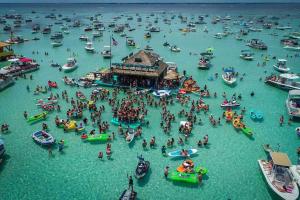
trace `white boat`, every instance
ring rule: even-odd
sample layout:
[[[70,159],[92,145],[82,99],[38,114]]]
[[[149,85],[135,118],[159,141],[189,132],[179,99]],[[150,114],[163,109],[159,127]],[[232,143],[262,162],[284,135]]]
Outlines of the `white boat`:
[[[290,168],[292,174],[294,178],[297,182],[298,186],[300,186],[300,167],[299,158],[298,160],[298,164],[296,165],[292,165]]]
[[[173,46],[171,46],[170,49],[172,52],[180,52],[182,50],[180,48],[175,45]]]
[[[174,62],[165,62],[168,66],[167,70],[170,70],[177,71],[178,67],[176,63]]]
[[[276,29],[279,30],[285,30],[292,29],[292,27],[290,26],[277,26]]]
[[[233,85],[235,84],[237,80],[233,73],[228,72],[224,72],[226,73],[222,74],[222,78],[224,82],[228,85]]]
[[[51,43],[52,47],[58,47],[62,46],[63,43],[60,41],[55,41]]]
[[[290,116],[291,117],[300,117],[300,90],[290,90],[288,96],[287,100],[286,101],[286,105],[288,113]]]
[[[101,53],[101,54],[103,57],[104,58],[111,58],[112,56],[111,51],[111,47],[109,46],[104,46],[104,49]]]
[[[300,77],[294,74],[283,73],[278,76],[274,75],[272,75],[268,77],[266,77],[265,82],[266,83],[273,86],[286,90],[294,90],[292,89],[300,90],[300,82],[295,81],[298,80],[299,80]]]
[[[291,172],[289,168],[291,165],[291,163],[287,155],[287,154],[279,152],[271,152],[270,155],[272,162],[268,162],[264,160],[258,160],[259,165],[264,176],[269,186],[277,195],[286,200],[295,200],[297,199],[299,195],[299,191],[296,183],[293,179]]]
[[[83,41],[88,41],[88,36],[84,35],[82,35],[78,38]]]
[[[273,65],[274,69],[278,71],[284,73],[288,73],[286,72],[290,71],[290,67],[289,69],[286,65],[287,60],[285,59],[278,59],[278,60],[277,64]]]
[[[77,62],[75,58],[68,58],[67,61],[67,63],[62,66],[62,70],[65,72],[70,72],[74,70],[78,67],[77,64]]]
[[[224,35],[223,33],[216,33],[213,37],[217,39],[222,39]]]
[[[93,43],[89,41],[89,42],[86,43],[85,50],[88,52],[92,52],[93,53],[95,49],[94,50]]]
[[[94,38],[98,37],[102,37],[103,35],[104,34],[100,31],[94,31],[92,34]]]
[[[231,108],[238,107],[241,105],[235,100],[229,101],[225,100],[220,106],[223,108]]]
[[[289,50],[296,51],[300,51],[300,46],[292,46],[286,45],[288,46],[284,46],[283,48]]]
[[[240,55],[240,59],[241,58],[245,60],[249,60],[247,61],[252,60],[254,59],[253,54],[254,53],[252,53],[248,50],[242,50]]]
[[[157,97],[162,97],[169,96],[171,92],[170,90],[156,90],[158,91],[154,91],[152,94]]]

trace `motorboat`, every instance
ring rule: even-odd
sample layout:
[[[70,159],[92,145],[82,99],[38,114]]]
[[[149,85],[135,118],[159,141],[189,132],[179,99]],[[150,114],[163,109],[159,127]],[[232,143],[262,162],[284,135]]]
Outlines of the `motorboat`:
[[[290,169],[291,165],[291,163],[287,154],[280,152],[271,152],[270,155],[271,161],[262,160],[258,160],[259,165],[262,172],[270,188],[280,197],[286,200],[295,200],[297,199],[299,195],[299,191],[297,185],[292,176],[292,173]]]
[[[93,43],[90,41],[86,43],[85,49],[88,53],[89,52],[93,53],[95,50],[94,46],[93,48]]]
[[[152,33],[148,32],[144,34],[144,38],[149,39],[147,38],[151,38],[151,34]]]
[[[216,33],[213,37],[217,39],[222,39],[224,35],[223,33]]]
[[[258,39],[253,39],[248,42],[250,43],[247,43],[247,47],[248,45],[249,47],[261,50],[267,50],[268,48],[266,44],[262,41]]]
[[[231,108],[238,107],[241,105],[235,100],[230,100],[232,101],[224,100],[221,104],[220,106],[223,108]]]
[[[68,58],[67,61],[67,63],[62,66],[62,70],[65,72],[70,72],[74,70],[78,67],[77,64],[77,62],[75,58]]]
[[[104,34],[100,31],[95,31],[92,33],[93,37],[93,38],[102,37],[103,35]]]
[[[171,91],[169,90],[156,90],[155,92],[154,90],[152,94],[157,97],[165,97],[170,95]]]
[[[277,26],[276,29],[279,30],[288,30],[293,28],[290,26]]]
[[[173,52],[179,52],[182,50],[180,48],[175,45],[174,45],[170,47],[170,50]]]
[[[138,162],[135,172],[135,177],[138,179],[140,179],[144,177],[147,173],[150,167],[150,163],[149,161],[145,161],[143,157],[142,156],[138,156],[139,161]]]
[[[78,38],[82,41],[88,41],[88,36],[84,35],[82,35]]]
[[[153,48],[151,46],[147,45],[146,45],[144,49],[148,51],[153,51]]]
[[[61,41],[57,40],[55,41],[54,41],[51,43],[52,47],[59,47],[63,45],[63,43]]]
[[[300,82],[295,81],[298,80],[299,80],[300,77],[295,74],[283,73],[278,76],[274,75],[269,76],[265,78],[265,83],[281,89],[288,90],[292,90],[297,89],[295,90],[300,90]]]
[[[5,149],[4,142],[1,138],[0,141],[0,158],[2,158],[5,152]]]
[[[1,72],[5,72],[5,70],[0,70],[0,91],[4,89],[13,84],[14,84],[14,80],[12,76],[11,75],[7,75],[7,74]]]
[[[55,143],[55,138],[53,136],[46,132],[42,130],[43,131],[37,131],[32,134],[32,136],[33,140],[34,140],[38,143],[42,145],[51,145]]]
[[[130,37],[126,37],[126,45],[132,47],[136,46],[136,44],[134,40],[132,40],[134,39]]]
[[[199,69],[209,69],[210,67],[210,59],[208,57],[204,56],[202,56],[199,61],[198,66]]]
[[[300,117],[300,90],[290,90],[288,96],[288,98],[286,100],[286,105],[288,113],[290,117]]]
[[[111,58],[112,56],[111,50],[111,46],[104,46],[104,49],[101,53],[101,54],[103,57],[104,58]]]
[[[237,80],[235,76],[235,73],[233,68],[227,68],[229,69],[224,69],[224,73],[222,74],[222,78],[224,82],[228,85],[232,85],[231,86],[235,84]]]
[[[252,54],[250,50],[242,50],[240,55],[240,59],[241,57],[242,59],[250,61],[254,59],[253,54],[253,52]]]
[[[51,35],[50,39],[53,40],[63,39],[63,35],[62,32],[56,32],[52,35]]]
[[[289,69],[286,65],[287,60],[285,59],[278,59],[278,60],[277,64],[273,65],[274,69],[280,72],[285,73],[289,72],[290,71],[290,67]]]
[[[297,46],[287,45],[282,48],[293,51],[300,51],[300,46]]]
[[[52,27],[48,26],[46,27],[42,30],[42,34],[50,34],[51,32],[51,28]]]

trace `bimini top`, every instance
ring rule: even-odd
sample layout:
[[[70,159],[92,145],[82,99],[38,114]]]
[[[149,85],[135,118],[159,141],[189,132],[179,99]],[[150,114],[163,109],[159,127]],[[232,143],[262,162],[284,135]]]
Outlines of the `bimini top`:
[[[282,78],[289,79],[299,79],[300,77],[295,74],[280,74],[281,79]]]
[[[287,62],[287,60],[285,59],[278,59],[278,62]]]
[[[285,167],[289,167],[291,166],[291,162],[287,154],[279,152],[271,152],[270,155],[273,161],[274,165],[284,166]]]
[[[289,93],[289,95],[300,95],[300,90],[290,90]]]

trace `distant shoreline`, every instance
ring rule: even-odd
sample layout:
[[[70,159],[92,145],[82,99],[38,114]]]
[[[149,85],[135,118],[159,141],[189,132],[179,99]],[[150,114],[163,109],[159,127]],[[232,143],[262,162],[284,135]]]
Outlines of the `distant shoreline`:
[[[87,3],[79,2],[66,2],[62,3],[58,2],[48,2],[40,3],[42,2],[36,3],[32,2],[24,3],[4,2],[0,2],[0,6],[2,4],[16,4],[20,5],[25,4],[23,5],[29,4],[33,4],[37,5],[42,4],[91,4],[110,5],[126,4],[137,5],[151,5],[170,4],[176,4],[183,5],[181,4],[196,5],[206,4],[209,5],[215,4],[222,5],[237,5],[241,4],[245,5],[249,4],[253,5],[258,4],[256,5],[267,4],[275,4],[279,5],[296,4],[300,4],[300,2],[281,2],[283,3],[275,2],[239,2],[233,3],[235,2],[231,2],[225,3],[227,2],[218,3],[220,2],[210,3],[211,2],[191,3],[187,2],[183,3],[174,3],[170,2],[166,3],[163,2],[159,3],[142,3],[140,2],[136,3],[130,2],[132,3],[108,3],[90,2],[85,2]]]

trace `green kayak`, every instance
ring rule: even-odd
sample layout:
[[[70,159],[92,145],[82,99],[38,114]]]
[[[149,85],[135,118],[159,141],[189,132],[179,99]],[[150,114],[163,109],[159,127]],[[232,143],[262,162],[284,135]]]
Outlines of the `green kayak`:
[[[32,124],[42,120],[46,119],[48,112],[42,112],[42,113],[32,116],[27,119],[27,122]]]
[[[86,140],[91,142],[98,141],[107,141],[109,138],[109,134],[105,133],[102,134],[90,135],[86,138]]]
[[[248,136],[252,136],[253,135],[252,130],[252,129],[248,127],[243,127],[245,128],[241,128],[242,132],[246,134]]]
[[[136,129],[141,125],[139,122],[132,123],[130,124],[122,122],[118,122],[120,121],[116,118],[112,118],[111,123],[118,126],[120,124],[121,124],[123,128],[127,128],[129,124],[129,128]]]

